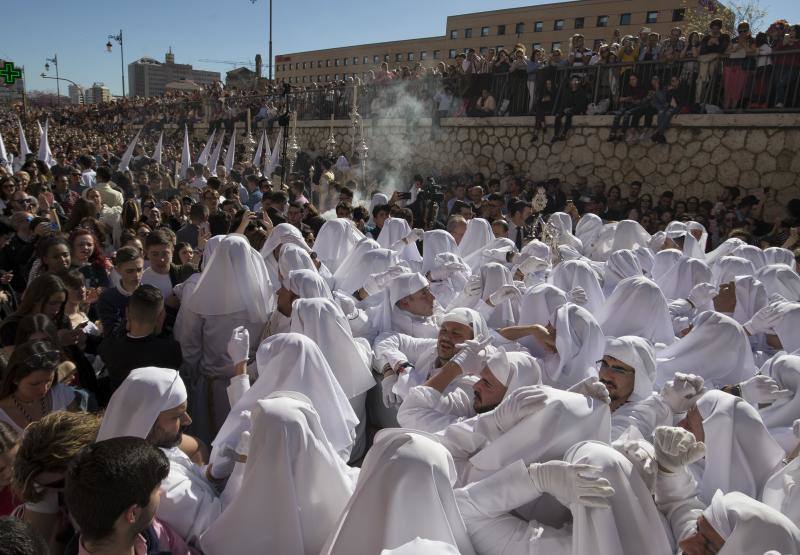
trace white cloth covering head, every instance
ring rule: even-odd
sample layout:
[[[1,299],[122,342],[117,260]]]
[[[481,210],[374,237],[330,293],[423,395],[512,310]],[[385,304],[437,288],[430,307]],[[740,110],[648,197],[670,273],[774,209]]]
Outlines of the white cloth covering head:
[[[576,237],[573,233],[573,222],[572,218],[569,214],[562,212],[555,212],[549,216],[548,223],[553,224],[558,231],[557,243],[560,245],[569,245],[575,248],[581,253],[583,250],[583,246],[581,240]]]
[[[315,239],[313,249],[317,254],[320,260],[332,273],[336,272],[341,264],[364,236],[355,226],[351,220],[343,218],[335,218],[325,222],[320,229]]]
[[[318,272],[316,266],[307,251],[293,244],[285,244],[280,249],[280,253],[278,261],[278,267],[280,282],[282,286],[286,287],[290,272],[303,269]]]
[[[638,246],[633,249],[633,251],[643,272],[646,277],[651,277],[655,261],[655,256],[653,252],[649,247]]]
[[[783,264],[774,264],[765,266],[756,272],[755,277],[764,284],[768,295],[778,294],[782,296],[787,300],[793,302],[800,302],[800,276],[792,269]]]
[[[769,551],[784,554],[800,552],[800,529],[785,515],[739,491],[726,493],[717,490],[714,494],[710,504],[703,512],[703,516],[714,529],[725,541],[723,548],[717,553],[721,555],[764,554]]]
[[[751,261],[756,269],[757,271],[768,264],[766,257],[763,250],[753,245],[744,244],[737,247],[731,252],[731,255],[747,259]]]
[[[216,457],[223,456],[227,447],[234,449],[242,432],[249,430],[249,420],[244,413],[253,409],[256,402],[277,391],[295,391],[308,397],[319,415],[326,436],[334,448],[344,460],[348,459],[356,434],[355,429],[359,421],[321,350],[309,337],[296,333],[282,333],[271,336],[260,344],[256,356],[258,377],[254,384],[233,407],[213,442],[213,449],[210,462],[214,463]]]
[[[800,522],[800,489],[797,484],[800,484],[800,459],[795,458],[769,478],[765,484],[761,499],[763,503],[782,513],[795,523]],[[791,448],[793,449],[796,444],[796,439]]]
[[[758,499],[764,485],[784,456],[784,451],[769,433],[756,409],[742,399],[718,390],[708,390],[697,402],[697,408],[702,418],[706,449],[704,471],[699,486],[699,497],[707,503],[718,489],[724,492],[739,491]]]
[[[424,232],[423,239],[423,252],[422,273],[425,274],[438,266],[436,258],[439,254],[446,253],[456,253],[458,248],[454,238],[450,233],[444,230],[433,230]]]
[[[274,254],[275,249],[281,245],[288,243],[293,244],[307,251],[311,250],[302,235],[298,228],[288,223],[281,223],[274,227],[272,231],[262,247],[260,253],[265,260],[276,260]]]
[[[522,298],[518,324],[522,326],[535,324],[545,326],[552,321],[555,311],[568,302],[565,292],[553,285],[546,283],[542,283],[527,290]],[[541,357],[546,354],[538,343],[529,335],[518,340],[522,345],[529,349],[534,356]]]
[[[354,261],[358,261],[366,252],[380,248],[380,245],[373,239],[366,237],[360,241],[340,264],[337,270],[333,274],[334,282],[333,286],[338,289],[343,276],[352,272],[353,270],[352,265]]]
[[[704,247],[701,247],[700,243],[696,237],[692,234],[688,224],[676,221],[672,221],[667,226],[665,231],[667,237],[674,240],[681,239],[683,240],[682,252],[684,256],[701,260],[705,260],[705,256]],[[705,231],[701,224],[694,222],[698,226]],[[707,232],[705,235],[707,239]]]
[[[319,415],[308,398],[295,392],[277,392],[267,398],[256,402],[252,409],[252,437],[241,488],[222,513],[200,537],[200,546],[207,555],[259,553],[267,546],[276,553],[291,554],[319,553],[354,489],[351,472],[328,441]],[[281,500],[279,503],[264,503],[265,499]]]
[[[216,248],[219,244],[226,236],[224,235],[217,235],[208,239],[202,254],[202,268],[200,268],[204,270],[213,255]]]
[[[397,253],[389,249],[380,248],[364,252],[358,259],[351,260],[348,264],[349,268],[344,268],[345,271],[336,279],[336,288],[348,294],[351,294],[362,287],[368,277],[372,274],[385,272],[391,266],[397,264]],[[372,304],[378,303],[384,298],[379,295],[374,295],[375,299]]]
[[[510,271],[504,265],[494,262],[485,264],[480,267],[480,271],[483,287],[481,295],[482,300],[487,301],[491,295],[504,285],[513,285],[513,278]],[[490,328],[496,329],[516,324],[516,318],[514,313],[514,309],[510,300],[505,300],[495,306],[487,319],[487,323]]]
[[[654,256],[654,263],[651,272],[652,279],[656,281],[674,266],[683,256],[680,250],[674,249],[665,249],[657,252]]]
[[[637,401],[649,397],[653,392],[653,384],[656,374],[656,366],[655,349],[649,341],[640,337],[630,335],[618,337],[606,337],[605,350],[604,354],[612,357],[634,368],[635,372],[634,379],[634,386],[629,401]]]
[[[572,260],[563,262],[555,266],[548,279],[550,283],[567,293],[577,286],[583,288],[587,298],[585,308],[593,314],[598,314],[605,301],[605,297],[597,275],[589,263],[583,260]]]
[[[468,257],[474,258],[481,259],[482,251],[493,241],[494,237],[491,227],[488,221],[482,218],[472,218],[467,223],[466,230],[459,244],[456,252],[468,265],[473,266],[467,261]]]
[[[173,409],[187,401],[187,391],[183,381],[177,371],[158,367],[145,367],[132,370],[111,397],[98,432],[97,441],[119,437],[131,436],[146,439],[161,412]]]
[[[646,247],[650,244],[651,236],[640,223],[633,220],[621,220],[617,225],[614,234],[614,238],[610,250],[612,253],[622,249],[631,250],[638,246]]]
[[[773,329],[780,340],[784,350],[790,353],[796,353],[800,348],[800,303],[792,302],[794,303],[782,303],[779,305],[782,316]]]
[[[606,442],[610,441],[610,412],[608,405],[597,399],[543,385],[537,387],[547,395],[541,410],[525,418],[470,458],[470,462],[474,470],[470,470],[469,483],[487,476],[521,459],[526,465],[536,462],[544,462],[562,458],[567,450],[577,442],[587,440],[595,440]]]
[[[763,250],[767,265],[778,264],[785,264],[791,268],[795,268],[795,258],[793,253],[791,250],[781,247],[769,247]]]
[[[595,441],[586,441],[574,445],[564,456],[565,461],[572,464],[587,464],[600,468],[598,475],[608,480],[615,493],[609,498],[610,508],[593,508],[576,504],[571,507],[573,517],[572,554],[586,554],[609,555],[632,554],[668,555],[672,553],[671,541],[649,489],[634,465],[623,455],[609,445]]]
[[[583,248],[583,254],[590,257],[595,247],[595,241],[599,236],[603,226],[602,218],[592,213],[585,213],[580,218],[575,227],[575,236],[581,241]]]
[[[738,276],[733,281],[735,285],[736,306],[732,317],[741,324],[745,323],[759,310],[768,304],[768,299],[766,291],[762,283],[751,276]]]
[[[274,291],[264,260],[250,245],[244,236],[232,234],[221,240],[208,263],[190,297],[184,301],[184,305],[195,314],[215,316],[246,311],[251,322],[267,322],[273,306]]]
[[[310,338],[319,348],[324,355],[334,375],[348,399],[352,399],[375,385],[369,365],[363,356],[353,337],[348,321],[336,303],[332,300],[316,298],[317,299],[298,299],[292,305],[291,332],[300,333]]]
[[[381,248],[390,249],[399,241],[406,237],[412,230],[406,219],[389,217],[385,221],[377,240]],[[422,258],[415,242],[411,243],[403,246],[399,253],[400,258],[409,262],[422,263]]]
[[[701,260],[684,256],[679,260],[666,272],[655,280],[658,284],[668,301],[686,298],[689,294],[694,286],[700,283],[710,283],[712,279],[711,269]]]
[[[769,374],[779,385],[783,389],[787,389],[794,394],[792,398],[779,400],[771,405],[761,409],[760,413],[763,421],[768,428],[791,427],[793,423],[800,415],[800,356],[787,354],[778,356],[771,362]]]
[[[596,373],[595,362],[602,357],[605,345],[605,337],[599,325],[593,316],[584,308],[575,304],[567,303],[556,310],[553,324],[556,334],[555,344],[559,359],[557,368],[552,373],[548,375],[546,383],[555,384],[567,388]]]
[[[370,199],[369,214],[369,219],[368,223],[371,227],[375,222],[374,220],[373,211],[376,206],[389,204],[389,200],[388,196],[383,193],[374,193]]]
[[[318,298],[333,299],[332,292],[322,277],[316,270],[304,269],[291,271],[285,281],[286,288],[300,298]]]
[[[739,246],[746,244],[744,241],[738,238],[731,238],[724,241],[713,250],[706,254],[706,262],[710,265],[714,264],[723,256],[729,255]]]
[[[618,222],[611,222],[603,225],[603,226],[598,236],[595,240],[592,251],[589,255],[593,260],[600,261],[605,261],[610,253],[614,242],[614,237],[618,226]]]
[[[419,317],[411,314],[396,305],[404,298],[420,291],[430,285],[428,281],[421,273],[409,272],[398,276],[388,283],[383,293],[384,300],[381,306],[379,328],[381,332],[398,332],[411,335],[412,320]]]
[[[522,248],[521,253],[534,256],[544,260],[550,260],[550,247],[536,238],[528,243]]]
[[[713,284],[717,286],[724,283],[730,283],[737,276],[751,276],[755,274],[755,268],[752,262],[747,259],[735,256],[722,256],[712,268]]]
[[[321,553],[323,555],[351,555],[357,553],[377,554],[386,549],[395,549],[418,537],[443,542],[453,546],[463,555],[470,555],[475,553],[453,493],[453,486],[457,477],[455,465],[449,451],[435,439],[425,434],[399,429],[387,429],[379,432],[363,463],[355,490]]]
[[[657,376],[655,386],[658,390],[677,372],[698,374],[703,377],[708,387],[720,387],[731,384],[737,384],[752,377],[756,371],[755,364],[748,337],[741,325],[728,316],[712,311],[705,311],[696,316],[693,322],[693,329],[685,336],[657,353]]]
[[[574,260],[581,259],[583,255],[574,247],[570,245],[558,245],[558,251],[560,256],[562,260]]]
[[[506,352],[505,348],[493,349],[487,360],[486,365],[497,380],[501,382],[507,389],[505,396],[519,387],[533,385],[541,385],[541,370],[535,358],[527,353],[519,351]]]
[[[605,264],[603,287],[604,292],[606,296],[610,295],[618,283],[627,278],[644,275],[638,259],[632,250],[623,249],[611,253]]]
[[[605,334],[616,337],[624,335],[637,335],[655,343],[667,345],[676,342],[666,299],[657,284],[641,275],[620,281],[597,316],[597,320]]]
[[[459,555],[457,548],[449,543],[424,539],[418,537],[413,540],[395,549],[385,549],[381,551],[380,555],[418,555],[422,554],[429,555]]]
[[[459,323],[470,327],[473,331],[473,339],[484,339],[490,336],[489,328],[485,320],[481,314],[472,309],[464,307],[450,309],[441,319],[441,323],[450,322]]]

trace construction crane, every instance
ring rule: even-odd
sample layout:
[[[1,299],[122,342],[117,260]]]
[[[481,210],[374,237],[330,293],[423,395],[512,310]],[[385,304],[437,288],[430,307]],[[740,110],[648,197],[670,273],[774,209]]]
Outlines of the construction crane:
[[[199,62],[230,65],[233,67],[242,66],[247,67],[251,69],[255,67],[255,62],[243,61],[217,60],[209,59],[198,59]]]

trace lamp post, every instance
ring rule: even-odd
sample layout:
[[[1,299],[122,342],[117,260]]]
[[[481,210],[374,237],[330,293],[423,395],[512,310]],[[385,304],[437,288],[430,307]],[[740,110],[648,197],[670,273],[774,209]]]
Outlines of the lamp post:
[[[60,83],[59,74],[57,54],[56,54],[51,58],[46,58],[45,69],[48,72],[50,68],[50,62],[52,62],[55,67],[56,72],[57,88],[57,103],[60,104],[60,90],[59,81]]]
[[[121,29],[118,35],[114,35],[112,34],[108,35],[108,41],[106,44],[106,48],[108,52],[111,52],[113,47],[111,40],[114,40],[119,43],[120,47],[121,59],[121,68],[122,90],[122,96],[125,97],[125,79],[124,74],[125,70],[124,63],[124,52],[123,33]]]
[[[57,80],[57,86],[58,88],[58,83],[62,80],[70,83],[75,86],[83,93],[83,87],[82,87],[75,82],[69,79],[65,78],[55,77],[51,77],[44,74],[46,73],[43,73],[39,76],[44,79],[50,79]]]

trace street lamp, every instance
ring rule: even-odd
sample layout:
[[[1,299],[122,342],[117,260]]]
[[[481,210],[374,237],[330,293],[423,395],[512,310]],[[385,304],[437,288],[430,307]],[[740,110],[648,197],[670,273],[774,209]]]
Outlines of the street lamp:
[[[44,72],[40,74],[40,77],[44,79],[50,79],[57,80],[57,86],[58,88],[58,84],[61,80],[66,81],[70,83],[79,89],[80,93],[83,94],[83,87],[82,87],[75,82],[67,78],[53,77],[47,76]]]
[[[122,89],[122,96],[125,97],[125,79],[124,74],[125,70],[124,65],[124,54],[123,33],[121,29],[118,35],[108,35],[108,41],[105,46],[108,52],[112,52],[113,47],[112,40],[118,42],[120,46],[121,58],[121,67]]]
[[[56,71],[57,89],[57,101],[60,105],[60,85],[58,64],[57,53],[51,58],[46,58],[45,68],[46,72],[50,70],[50,66],[49,62],[52,62],[55,67]]]

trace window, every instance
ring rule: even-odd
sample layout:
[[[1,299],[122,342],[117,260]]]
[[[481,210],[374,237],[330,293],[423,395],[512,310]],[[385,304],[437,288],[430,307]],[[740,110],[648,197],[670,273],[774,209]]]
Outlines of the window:
[[[384,54],[383,59],[383,61],[388,63],[390,58],[389,54]]]
[[[380,63],[380,58],[378,55],[374,55],[373,58],[373,64],[377,65],[378,64]]]
[[[543,30],[543,22],[541,21],[536,21],[534,24],[534,32],[542,32]]]
[[[521,34],[525,32],[524,27],[524,23],[517,23],[515,27],[515,32],[517,35]]]
[[[542,47],[541,43],[535,42],[532,45],[532,52],[542,48]]]
[[[340,60],[339,58],[335,58],[334,61],[334,65],[337,67],[341,66],[340,65]]]
[[[300,62],[296,62],[295,65],[295,70],[299,69],[300,64],[298,63]]]
[[[498,25],[497,30],[497,35],[505,35],[506,31],[506,25]]]
[[[489,36],[490,32],[490,27],[488,26],[484,26],[482,27],[481,28],[480,35],[481,37],[485,37]]]
[[[449,49],[449,58],[451,59],[455,59],[456,57],[456,49]]]
[[[480,53],[483,57],[484,56],[487,54],[488,54],[488,47],[485,46],[480,48]]]
[[[465,28],[464,31],[464,38],[472,38],[472,28]]]
[[[323,61],[319,60],[317,62],[317,68],[321,68],[322,66],[322,62]]]
[[[402,62],[403,60],[403,56],[401,53],[397,53],[396,55],[395,53],[395,62]]]
[[[427,60],[427,51],[421,51],[420,54],[420,61],[424,61]]]
[[[363,58],[362,62],[364,65],[368,65],[369,63],[369,57],[365,55]]]
[[[451,40],[457,39],[458,37],[458,31],[456,30],[451,30],[449,35]]]
[[[302,76],[302,82],[305,83],[306,83],[306,76]]]
[[[334,75],[334,80],[338,81],[339,79],[339,75],[338,73]]]
[[[306,62],[303,62],[302,64],[302,68],[305,69],[306,69],[306,64],[307,66]]]
[[[560,50],[561,48],[561,42],[553,42],[551,45],[551,52],[556,50]]]
[[[407,55],[408,62],[409,61],[415,61],[415,55],[413,52],[409,52]]]
[[[629,13],[622,13],[620,16],[620,25],[630,25],[631,23],[631,14]],[[601,26],[600,23],[600,18],[598,18],[598,27]],[[607,24],[607,20],[608,18],[606,16],[606,24]]]
[[[608,25],[609,17],[605,15],[602,15],[597,17],[597,22],[596,26],[599,27],[607,27]],[[623,14],[620,19],[622,21],[623,16],[626,15],[626,14]],[[631,14],[627,14],[629,16]]]
[[[325,66],[328,67],[332,66],[331,65],[331,61],[330,60],[326,60],[325,62]]]
[[[578,17],[580,18],[575,18],[574,24],[574,28],[577,29],[582,29],[584,28],[584,24],[585,18],[583,17]]]
[[[672,21],[677,22],[683,21],[685,17],[685,8],[681,8],[677,9],[674,9],[672,15]]]
[[[656,23],[658,18],[658,11],[648,11],[646,15],[646,23],[651,24]]]
[[[562,19],[558,19],[554,21],[553,31],[559,31],[564,29],[564,20]]]
[[[330,77],[332,76],[329,75],[325,75],[325,81],[328,82],[330,81]]]
[[[593,49],[596,53],[603,44],[604,44],[604,40],[602,39],[596,39],[594,40]]]
[[[349,64],[349,58],[344,58],[343,60],[343,64],[344,66],[348,66]]]
[[[323,81],[323,77],[321,74],[317,76],[317,80],[318,82],[322,82]]]
[[[440,50],[434,50],[433,53],[433,59],[436,60],[440,59],[441,55]]]

